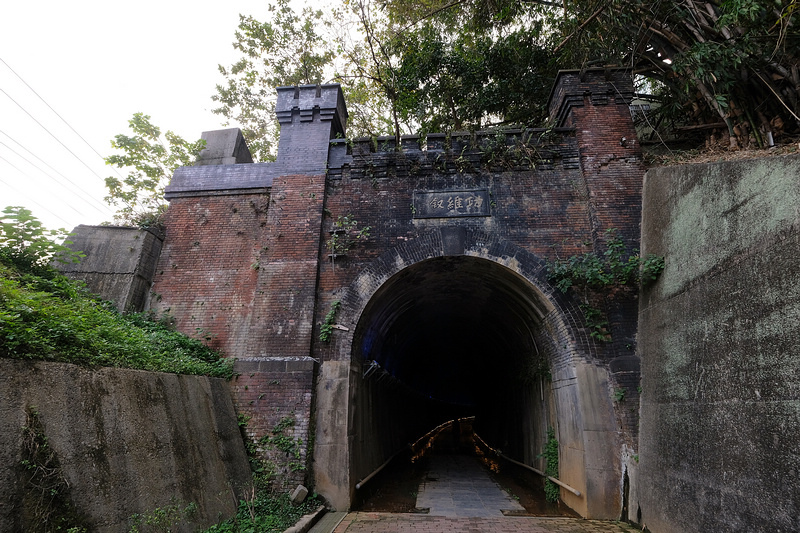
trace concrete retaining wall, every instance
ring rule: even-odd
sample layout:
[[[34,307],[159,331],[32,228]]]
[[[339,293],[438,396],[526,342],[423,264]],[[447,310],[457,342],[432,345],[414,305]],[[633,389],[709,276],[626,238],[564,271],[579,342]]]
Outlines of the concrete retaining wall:
[[[800,248],[800,156],[654,169],[647,173],[644,187],[642,251],[666,256],[666,268],[657,284],[641,296],[638,339],[642,363],[642,381],[639,479],[630,512],[652,532],[737,531],[800,531],[800,378],[800,270],[797,264]]]
[[[124,312],[144,310],[148,297],[158,258],[161,251],[163,238],[154,231],[130,227],[80,225],[73,229],[70,238],[72,250],[84,252],[85,256],[79,263],[58,264],[58,268],[69,277],[84,281],[91,291],[114,303],[119,310]]]
[[[197,511],[181,531],[194,531],[197,526],[207,526],[235,513],[236,503],[250,482],[250,470],[226,382],[220,379],[107,368],[94,371],[67,364],[0,359],[0,531],[31,531],[32,500],[36,500],[36,490],[25,484],[26,470],[22,462],[30,459],[31,441],[25,439],[24,426],[31,426],[31,413],[36,413],[36,433],[54,453],[63,480],[58,491],[61,499],[71,503],[80,525],[94,532],[127,532],[133,513],[148,514],[159,508],[197,504]]]

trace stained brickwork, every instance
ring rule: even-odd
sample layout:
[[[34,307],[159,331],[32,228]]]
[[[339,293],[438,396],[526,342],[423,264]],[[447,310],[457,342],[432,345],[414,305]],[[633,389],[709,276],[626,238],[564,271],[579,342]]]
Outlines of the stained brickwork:
[[[391,275],[406,266],[437,256],[468,255],[506,264],[536,286],[540,298],[556,303],[556,308],[542,312],[538,343],[566,386],[578,378],[569,374],[576,358],[610,371],[634,404],[638,379],[638,359],[635,355],[636,303],[632,294],[612,305],[602,302],[614,332],[614,343],[596,343],[587,334],[577,302],[549,288],[543,269],[545,260],[604,249],[605,230],[616,227],[628,243],[638,243],[642,163],[627,104],[632,93],[629,73],[595,70],[560,74],[551,99],[555,129],[404,137],[398,151],[394,138],[344,140],[346,112],[338,85],[279,88],[277,110],[282,129],[277,163],[199,166],[179,169],[166,193],[170,200],[165,243],[153,290],[153,307],[172,314],[183,331],[210,333],[213,344],[237,359],[234,392],[237,409],[251,418],[248,431],[258,439],[287,417],[293,417],[292,435],[303,443],[302,462],[309,458],[310,427],[324,415],[314,413],[316,390],[338,390],[346,402],[348,375],[360,374],[360,362],[351,363],[354,329],[366,302],[353,294],[370,295]],[[336,219],[346,216],[357,222],[356,230],[369,226],[369,237],[330,257],[329,243]],[[319,327],[336,300],[344,301],[340,323],[331,343],[319,341]],[[317,453],[331,454],[343,437],[339,429],[327,427],[317,433]],[[635,443],[636,414],[618,408],[619,423],[630,442]],[[324,407],[338,423],[356,427],[345,405]],[[294,472],[288,481],[303,481],[303,472]],[[330,478],[332,485],[350,483]]]
[[[268,194],[242,194],[236,195],[173,198],[167,215],[165,243],[157,267],[151,298],[151,308],[160,313],[166,313],[175,318],[177,327],[189,335],[202,337],[210,336],[210,345],[229,354],[240,354],[247,341],[250,316],[258,273],[257,264],[265,238]]]

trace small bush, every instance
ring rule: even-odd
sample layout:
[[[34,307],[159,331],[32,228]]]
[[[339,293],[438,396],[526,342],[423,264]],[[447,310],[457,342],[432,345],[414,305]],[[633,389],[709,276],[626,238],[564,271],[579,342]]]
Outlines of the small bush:
[[[321,503],[317,497],[313,496],[307,499],[301,504],[293,504],[287,494],[277,494],[266,491],[258,491],[251,499],[240,501],[236,516],[227,520],[208,529],[204,533],[249,533],[253,532],[264,533],[281,532],[296,524],[298,520],[318,507]]]
[[[0,228],[0,357],[47,360],[71,363],[92,367],[109,366],[186,374],[206,375],[227,378],[232,377],[232,363],[197,339],[190,338],[174,330],[167,320],[154,320],[152,316],[141,314],[122,315],[111,304],[90,293],[83,283],[68,279],[48,264],[55,254],[66,254],[60,245],[46,243],[48,234],[27,211],[23,224],[6,222]]]

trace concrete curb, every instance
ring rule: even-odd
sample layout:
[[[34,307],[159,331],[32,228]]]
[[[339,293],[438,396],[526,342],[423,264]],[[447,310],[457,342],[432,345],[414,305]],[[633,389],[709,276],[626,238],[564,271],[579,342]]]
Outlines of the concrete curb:
[[[324,506],[321,506],[313,512],[303,516],[295,525],[285,530],[284,533],[307,533],[319,520],[327,511]]]

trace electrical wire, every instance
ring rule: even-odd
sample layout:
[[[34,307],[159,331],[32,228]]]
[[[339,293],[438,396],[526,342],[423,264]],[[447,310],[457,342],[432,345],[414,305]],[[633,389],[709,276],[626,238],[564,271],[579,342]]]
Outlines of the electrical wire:
[[[105,162],[105,157],[100,154],[79,132],[75,130],[69,122],[65,119],[42,97],[5,61],[0,57],[0,61],[38,98],[79,138],[102,160]],[[119,177],[123,177],[117,168],[113,167],[112,168]]]
[[[96,172],[84,161],[78,156],[47,128],[43,125],[29,112],[20,104],[15,100],[4,90],[0,87],[0,91],[4,94],[16,105],[44,130],[69,153],[92,173],[101,180],[104,179]]]
[[[74,187],[76,189],[71,189],[67,187],[57,179],[8,145],[0,141],[0,146],[5,146],[8,150],[52,180],[67,191],[78,196],[88,204],[93,205],[99,211],[104,214],[113,214],[113,211],[107,206],[92,196],[84,189],[62,173],[50,165],[1,129],[0,134],[2,134],[33,157],[46,166]],[[85,195],[77,194],[79,193],[85,193]]]
[[[4,179],[0,178],[0,183],[1,183],[25,197],[30,202],[64,223],[66,226],[70,223],[59,215],[36,201],[23,191],[22,191],[5,181]],[[10,166],[28,177],[27,175],[12,163],[0,155],[0,160],[5,161]]]
[[[46,101],[5,61],[0,57],[0,61],[34,94],[79,138],[99,157],[105,162],[105,158],[82,136],[73,128],[69,122],[65,119]]]

